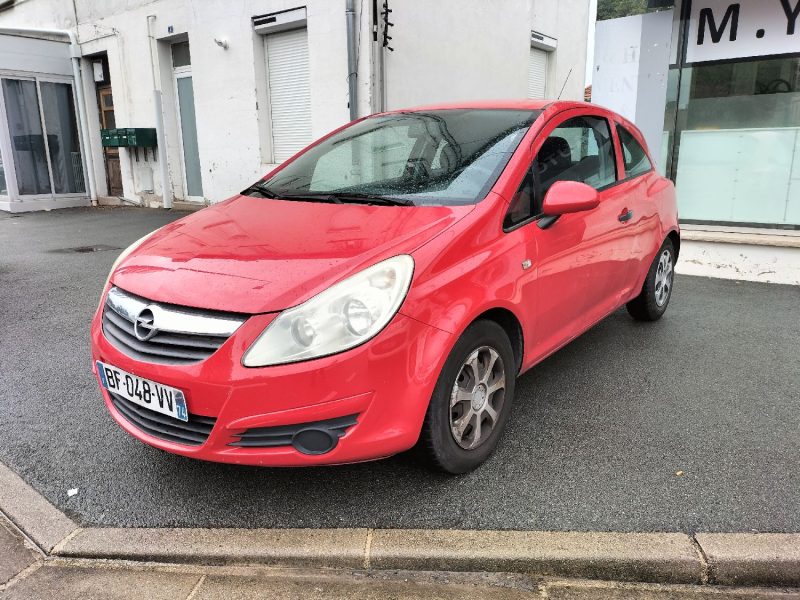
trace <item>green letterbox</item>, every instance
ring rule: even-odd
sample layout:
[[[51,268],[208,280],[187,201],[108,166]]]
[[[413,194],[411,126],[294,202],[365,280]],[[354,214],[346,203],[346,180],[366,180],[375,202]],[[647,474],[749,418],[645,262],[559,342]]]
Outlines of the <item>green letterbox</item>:
[[[120,147],[119,138],[117,133],[118,129],[101,129],[101,143],[103,147]]]
[[[119,128],[115,129],[101,129],[101,142],[103,147],[138,147],[153,148],[157,147],[156,132],[155,128]]]

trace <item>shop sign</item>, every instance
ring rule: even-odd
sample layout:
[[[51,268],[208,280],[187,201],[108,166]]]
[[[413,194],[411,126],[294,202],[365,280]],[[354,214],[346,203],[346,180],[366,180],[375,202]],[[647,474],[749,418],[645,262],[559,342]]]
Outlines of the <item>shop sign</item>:
[[[737,3],[726,0],[691,0],[686,59],[687,63],[740,59],[771,55],[800,54],[800,0],[743,0]]]

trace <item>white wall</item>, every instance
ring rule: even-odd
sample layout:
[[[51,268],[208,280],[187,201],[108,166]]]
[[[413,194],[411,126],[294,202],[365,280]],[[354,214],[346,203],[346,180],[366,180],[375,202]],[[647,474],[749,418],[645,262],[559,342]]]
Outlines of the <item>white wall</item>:
[[[431,2],[427,0],[396,0],[391,3],[391,21],[396,25],[389,29],[395,51],[386,54],[387,108],[392,109],[450,101],[501,98],[525,98],[527,91],[527,77],[531,16],[528,2],[504,3],[503,10],[498,10],[496,4],[482,0],[460,0],[456,2]]]
[[[661,154],[673,20],[672,10],[598,22],[596,30],[595,67],[593,76],[592,102],[615,111],[637,124],[643,132],[657,165]]]
[[[155,15],[154,35],[159,41],[159,78],[164,94],[170,177],[176,199],[184,197],[183,178],[169,50],[169,43],[188,36],[192,57],[192,72],[204,197],[213,202],[227,198],[271,169],[270,136],[263,109],[268,100],[258,95],[259,83],[267,77],[261,51],[262,37],[253,32],[250,17],[297,7],[294,0],[249,0],[237,3],[237,10],[230,10],[230,3],[222,0],[188,4],[182,0],[140,1],[138,8],[123,0],[99,4],[90,0],[80,0],[78,4],[79,33],[82,40],[101,38],[84,44],[84,53],[108,52],[118,126],[153,127],[155,122],[152,94],[153,80],[147,34],[147,15]],[[315,138],[348,121],[345,0],[307,0],[310,63],[312,103],[312,133]],[[123,149],[123,182],[125,190],[141,191],[143,182],[155,179],[156,195],[161,195],[157,164],[132,161]],[[369,64],[365,60],[359,72],[368,83]],[[362,104],[369,106],[368,85],[362,93]],[[362,18],[362,30],[366,36],[369,20],[366,14]],[[214,42],[215,38],[229,41],[225,50]],[[154,171],[148,176],[142,172],[147,169]],[[115,30],[119,34],[102,37]]]
[[[590,14],[590,0],[532,0],[531,29],[558,39],[558,48],[550,62],[550,72],[548,76],[548,95],[552,98],[557,98],[563,87],[562,100],[584,100],[587,42]]]
[[[682,240],[680,258],[676,266],[676,272],[687,275],[790,285],[800,285],[800,248],[788,244],[779,246],[765,245],[754,245],[762,242],[735,243],[736,234],[730,234],[730,242],[708,241],[699,241],[688,239]]]
[[[643,17],[641,15],[598,22],[596,31],[595,67],[593,77],[592,102],[610,108],[632,121],[636,121],[636,108],[638,91],[639,59],[641,52]]]
[[[547,83],[548,95],[554,99],[564,87],[563,99],[583,100],[590,7],[590,0],[521,0],[503,3],[500,11],[497,3],[480,0],[439,1],[421,0],[393,0],[391,20],[396,25],[389,30],[395,51],[386,54],[387,84],[387,108],[400,108],[438,102],[526,97],[530,47],[530,31],[534,30],[558,39],[558,48],[551,56]]]
[[[154,84],[163,89],[169,180],[176,200],[184,197],[183,174],[169,48],[171,42],[189,38],[192,56],[192,70],[204,197],[211,202],[223,200],[264,174],[272,166],[262,38],[252,31],[251,16],[307,6],[313,137],[318,137],[349,121],[345,0],[103,0],[77,0],[73,2],[32,0],[0,13],[0,26],[63,28],[76,26],[84,57],[104,53],[108,56],[117,127],[155,127]],[[387,53],[387,108],[454,100],[526,97],[531,28],[556,38],[560,42],[549,72],[549,88],[555,97],[572,69],[563,98],[582,99],[590,0],[509,0],[499,5],[481,0],[390,0],[394,53]],[[374,56],[371,29],[371,2],[356,2],[360,35],[358,73],[360,115],[377,110]],[[163,195],[158,164],[153,159],[134,161],[131,151],[120,149],[124,196],[131,201],[149,203]],[[95,91],[90,76],[86,87],[98,187],[105,190],[105,176],[99,140],[98,112],[94,104]],[[155,78],[148,36],[148,19],[151,14],[157,44]],[[215,38],[228,40],[227,50],[214,43]],[[90,58],[83,61],[86,73],[90,75]],[[154,187],[155,197],[144,192]]]

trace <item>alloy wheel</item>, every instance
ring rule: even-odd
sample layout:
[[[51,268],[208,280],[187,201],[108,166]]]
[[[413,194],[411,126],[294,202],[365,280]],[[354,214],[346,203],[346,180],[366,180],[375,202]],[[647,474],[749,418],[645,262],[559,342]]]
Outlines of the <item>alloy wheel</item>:
[[[655,299],[658,306],[662,307],[668,302],[672,288],[673,282],[674,272],[672,254],[669,250],[664,250],[660,257],[655,277]]]
[[[473,450],[482,444],[489,438],[501,415],[505,396],[506,378],[503,360],[494,348],[484,346],[474,351],[463,364],[459,372],[451,393],[450,412],[450,422],[451,432],[457,444],[465,450]]]

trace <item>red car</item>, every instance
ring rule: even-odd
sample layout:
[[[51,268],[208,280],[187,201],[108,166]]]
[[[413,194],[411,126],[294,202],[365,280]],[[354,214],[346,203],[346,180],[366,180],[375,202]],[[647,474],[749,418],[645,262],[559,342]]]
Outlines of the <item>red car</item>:
[[[206,460],[254,465],[289,466],[350,463],[387,457],[419,445],[434,466],[451,473],[464,473],[484,462],[496,446],[510,412],[517,377],[625,304],[634,319],[652,321],[661,318],[669,303],[680,242],[674,185],[656,172],[641,134],[633,124],[606,110],[583,103],[526,101],[448,105],[384,113],[358,120],[316,142],[239,195],[159,229],[126,249],[113,267],[92,326],[94,367],[109,411],[122,428],[141,441],[169,452]]]

